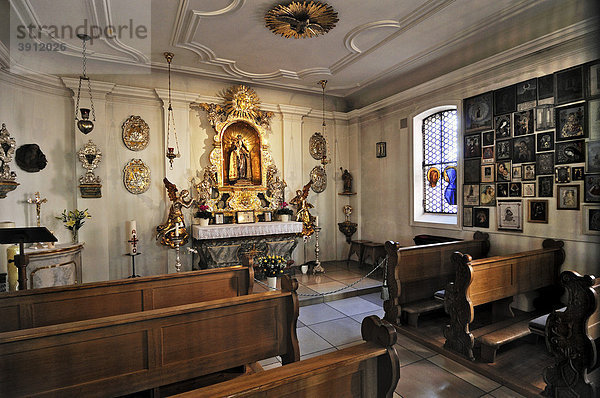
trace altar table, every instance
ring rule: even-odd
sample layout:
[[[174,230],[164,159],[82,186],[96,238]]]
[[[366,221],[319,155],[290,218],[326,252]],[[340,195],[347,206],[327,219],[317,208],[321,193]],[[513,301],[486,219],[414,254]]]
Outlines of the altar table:
[[[297,237],[302,233],[302,223],[294,221],[286,222],[265,222],[242,224],[232,224],[201,226],[192,225],[193,246],[199,253],[199,262],[193,265],[193,269],[199,269],[239,265],[244,257],[255,258],[266,255],[279,255],[287,259],[291,259],[293,251],[297,245]]]

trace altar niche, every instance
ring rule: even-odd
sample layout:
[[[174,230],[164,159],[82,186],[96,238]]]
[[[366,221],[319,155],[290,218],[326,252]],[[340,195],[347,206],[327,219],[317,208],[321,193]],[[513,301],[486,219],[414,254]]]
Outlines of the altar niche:
[[[239,187],[252,185],[257,186],[262,186],[261,144],[259,134],[252,126],[247,123],[242,121],[232,123],[223,131],[222,146],[222,152],[224,156],[222,181],[227,185]]]

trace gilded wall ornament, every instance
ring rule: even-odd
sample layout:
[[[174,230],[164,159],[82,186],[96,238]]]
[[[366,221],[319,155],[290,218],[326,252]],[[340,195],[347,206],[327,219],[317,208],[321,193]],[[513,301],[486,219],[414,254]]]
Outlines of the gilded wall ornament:
[[[265,16],[265,22],[267,27],[274,33],[287,38],[309,38],[324,34],[331,30],[339,20],[337,12],[328,4],[317,1],[294,1],[286,5],[282,4],[277,5],[268,11]]]
[[[313,158],[317,160],[321,160],[326,157],[327,151],[327,144],[325,139],[321,133],[316,132],[309,138],[309,150],[310,154]]]
[[[81,194],[83,198],[101,198],[101,181],[100,177],[95,175],[93,171],[98,165],[102,157],[101,152],[91,139],[78,151],[78,158],[83,167],[86,171],[85,175],[79,178],[79,186]]]
[[[15,189],[20,184],[16,182],[16,173],[10,170],[9,164],[12,160],[15,152],[16,142],[14,138],[10,136],[5,124],[3,123],[0,132],[0,198],[6,198],[7,193]]]
[[[327,185],[327,176],[326,171],[324,167],[319,165],[313,168],[310,173],[310,178],[313,183],[311,189],[316,193],[321,193],[326,189]]]
[[[146,192],[150,186],[150,170],[141,159],[133,159],[128,162],[124,168],[124,173],[123,178],[126,189],[133,194],[140,194]]]
[[[139,116],[132,115],[123,123],[122,130],[122,138],[124,143],[127,148],[133,151],[139,151],[144,149],[148,146],[149,142],[150,133],[148,124]]]

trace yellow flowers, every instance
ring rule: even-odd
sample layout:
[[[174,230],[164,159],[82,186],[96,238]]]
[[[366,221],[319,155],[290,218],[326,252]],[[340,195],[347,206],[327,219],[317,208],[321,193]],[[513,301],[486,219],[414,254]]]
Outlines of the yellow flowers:
[[[278,274],[282,274],[288,262],[282,256],[272,255],[267,255],[269,256],[264,256],[257,259],[257,262],[260,268],[265,274],[266,276],[271,277],[277,276]]]
[[[84,219],[91,218],[91,215],[89,214],[88,209],[81,211],[77,209],[68,212],[65,208],[60,216],[54,218],[62,221],[67,229],[72,230],[79,230],[84,223]]]

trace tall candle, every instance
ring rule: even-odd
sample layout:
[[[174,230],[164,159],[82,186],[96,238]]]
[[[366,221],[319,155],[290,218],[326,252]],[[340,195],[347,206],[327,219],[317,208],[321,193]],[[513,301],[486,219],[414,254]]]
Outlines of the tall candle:
[[[176,223],[175,230],[175,237],[179,237],[179,233],[180,223]]]
[[[317,226],[318,228],[319,224],[319,216],[315,216],[315,226]]]
[[[0,246],[0,273],[7,273],[8,271],[8,265],[7,248],[13,245],[9,244],[3,244],[1,245]],[[15,224],[14,222],[6,221],[2,221],[4,222],[0,222],[0,228],[15,228]]]
[[[128,252],[130,255],[134,255],[138,252],[137,242],[138,244],[136,220],[126,221],[126,234],[128,245]]]

